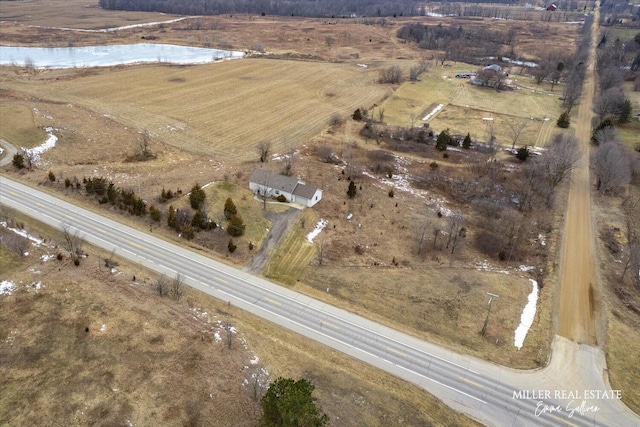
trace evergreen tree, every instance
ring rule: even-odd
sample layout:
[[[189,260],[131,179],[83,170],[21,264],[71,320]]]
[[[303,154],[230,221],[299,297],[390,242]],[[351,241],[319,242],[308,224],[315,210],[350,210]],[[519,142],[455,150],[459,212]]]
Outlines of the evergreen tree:
[[[192,188],[189,197],[191,207],[195,210],[199,210],[203,207],[206,196],[204,191],[197,182]]]
[[[568,111],[564,111],[558,119],[557,122],[557,126],[561,128],[568,128],[570,125],[570,116]]]
[[[526,145],[525,147],[520,147],[517,152],[516,157],[517,158],[522,161],[526,161],[529,156],[530,152]]]
[[[359,108],[355,110],[352,116],[353,120],[357,121],[361,121],[363,118],[362,113],[360,108]]]
[[[448,145],[451,139],[448,129],[440,133],[437,138],[436,143],[436,149],[440,151],[446,151]]]
[[[232,216],[237,215],[237,209],[234,203],[231,198],[227,198],[227,199],[224,206],[224,215],[226,219],[231,219]]]
[[[231,216],[227,229],[228,234],[235,237],[243,236],[246,227],[242,219],[239,215],[236,214]]]
[[[465,137],[462,145],[464,149],[469,149],[471,145],[471,141],[472,142],[470,137],[470,133],[468,133]]]
[[[631,101],[627,98],[626,98],[620,107],[617,123],[620,124],[628,123],[631,119],[633,108]]]
[[[349,186],[347,193],[348,197],[351,199],[352,199],[356,196],[357,192],[357,189],[355,183],[352,181],[350,181]]]
[[[266,427],[284,426],[291,427],[297,426],[304,427],[323,427],[329,424],[329,419],[327,415],[323,413],[321,409],[316,406],[315,400],[312,396],[315,386],[305,379],[301,379],[297,381],[289,378],[279,378],[272,383],[266,393],[261,400],[263,412],[263,417],[261,421],[261,426]]]
[[[598,144],[598,132],[608,127],[614,128],[614,124],[611,118],[610,117],[606,117],[593,129],[591,138],[591,142],[594,146]]]
[[[228,249],[230,253],[232,253],[236,250],[236,246],[231,238],[228,243]]]

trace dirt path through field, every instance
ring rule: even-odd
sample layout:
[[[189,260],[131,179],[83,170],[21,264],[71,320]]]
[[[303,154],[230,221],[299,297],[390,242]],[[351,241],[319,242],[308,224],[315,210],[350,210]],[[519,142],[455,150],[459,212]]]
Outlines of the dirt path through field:
[[[594,287],[597,286],[593,253],[593,237],[591,215],[589,164],[589,151],[592,109],[595,87],[594,72],[595,50],[599,16],[599,11],[595,10],[593,23],[590,59],[576,122],[576,133],[583,151],[583,155],[577,167],[572,174],[572,182],[569,193],[568,205],[564,232],[561,264],[561,291],[557,333],[577,343],[596,345],[597,341],[595,324],[597,301]]]

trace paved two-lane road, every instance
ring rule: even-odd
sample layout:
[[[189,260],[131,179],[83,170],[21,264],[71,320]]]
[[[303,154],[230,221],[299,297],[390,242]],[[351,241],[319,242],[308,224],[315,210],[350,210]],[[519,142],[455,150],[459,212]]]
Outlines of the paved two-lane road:
[[[562,389],[562,384],[555,383],[553,376],[541,371],[523,373],[501,367],[470,357],[456,354],[319,301],[281,287],[163,240],[126,226],[0,176],[0,202],[58,229],[65,223],[78,232],[90,243],[109,251],[116,249],[116,254],[170,277],[181,273],[187,285],[253,313],[279,325],[306,336],[423,387],[452,407],[486,424],[500,426],[504,425],[541,426],[552,425],[601,426],[640,426],[640,420],[616,400],[600,400],[588,403],[600,405],[599,412],[574,413],[570,419],[566,407],[570,399],[555,399],[553,390]],[[544,404],[563,408],[558,411],[540,413],[539,396],[514,395],[515,390],[551,390],[550,398],[543,398]],[[587,384],[588,388],[606,389],[604,384]]]

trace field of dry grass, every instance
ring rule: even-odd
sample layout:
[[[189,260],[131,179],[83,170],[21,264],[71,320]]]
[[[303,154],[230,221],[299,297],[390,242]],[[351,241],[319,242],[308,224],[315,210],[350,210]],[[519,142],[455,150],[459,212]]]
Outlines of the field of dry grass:
[[[272,380],[278,376],[310,379],[315,385],[319,404],[330,417],[332,425],[359,425],[383,426],[474,425],[472,421],[453,412],[426,392],[318,344],[276,327],[247,313],[192,290],[179,302],[160,297],[150,288],[155,278],[134,264],[122,263],[113,275],[100,266],[99,258],[109,255],[86,247],[90,256],[75,268],[69,260],[41,259],[41,255],[58,253],[53,246],[60,235],[16,214],[15,219],[23,222],[30,234],[48,238],[47,244],[31,248],[29,256],[21,258],[0,248],[0,281],[10,279],[16,284],[14,292],[0,296],[0,351],[3,369],[0,373],[3,391],[0,401],[0,422],[12,425],[51,423],[70,425],[165,425],[242,426],[256,425],[260,408],[253,398],[253,389],[242,383],[250,374],[264,367]],[[230,322],[237,330],[229,350],[225,344],[225,322]]]
[[[12,141],[16,146],[21,147],[30,148],[40,144],[46,139],[46,135],[45,131],[35,125],[33,114],[29,107],[18,103],[12,104],[6,104],[4,103],[0,105],[0,137],[8,141]]]
[[[441,131],[449,128],[452,133],[465,135],[468,131],[473,139],[484,141],[488,140],[487,122],[482,118],[492,118],[494,135],[500,144],[511,145],[512,140],[508,123],[524,120],[527,124],[518,141],[518,145],[543,145],[547,141],[538,137],[546,131],[546,124],[550,121],[554,124],[563,110],[559,98],[563,88],[557,85],[551,93],[547,84],[538,87],[530,77],[518,75],[511,76],[513,83],[520,89],[497,92],[493,89],[471,85],[468,79],[455,79],[455,73],[476,71],[476,66],[458,63],[451,67],[434,67],[427,73],[421,75],[419,82],[403,85],[378,108],[384,109],[385,122],[395,125],[408,126],[412,116],[417,118],[416,125],[420,126],[423,122],[422,118],[431,113],[437,104],[443,104],[444,108],[427,121],[434,130]]]
[[[275,151],[282,152],[285,148],[293,149],[322,131],[327,125],[331,114],[347,115],[360,106],[369,106],[381,100],[387,92],[388,88],[373,83],[372,72],[352,64],[332,64],[296,61],[281,61],[265,59],[244,59],[194,67],[172,66],[129,67],[90,72],[60,71],[43,72],[37,77],[26,81],[3,74],[3,86],[4,90],[25,93],[58,103],[69,104],[112,119],[124,127],[151,132],[154,138],[164,143],[195,154],[211,156],[221,160],[244,160],[256,158],[255,145],[262,140],[273,141]],[[56,128],[56,114],[52,112],[53,124]]]

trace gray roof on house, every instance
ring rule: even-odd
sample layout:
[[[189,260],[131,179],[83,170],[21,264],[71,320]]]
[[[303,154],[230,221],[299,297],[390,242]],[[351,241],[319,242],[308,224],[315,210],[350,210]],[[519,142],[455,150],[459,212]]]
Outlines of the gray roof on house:
[[[299,183],[295,188],[293,194],[307,199],[312,199],[317,189],[314,187],[305,184]]]
[[[288,193],[292,193],[298,183],[297,179],[277,174],[275,174],[263,169],[255,169],[250,179],[251,182]]]
[[[278,174],[276,174],[264,169],[255,169],[250,178],[250,182],[268,187],[309,199],[311,199],[317,190],[316,188],[305,184],[294,178]]]

